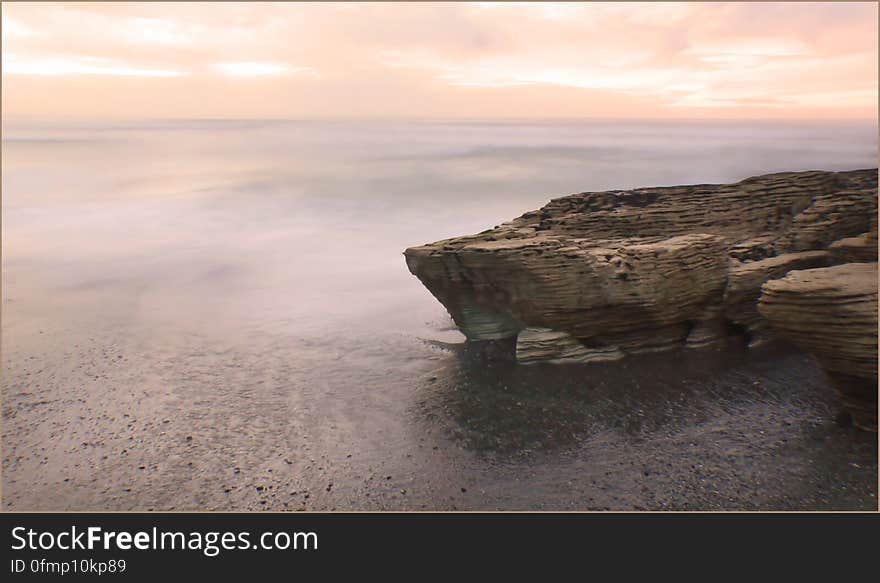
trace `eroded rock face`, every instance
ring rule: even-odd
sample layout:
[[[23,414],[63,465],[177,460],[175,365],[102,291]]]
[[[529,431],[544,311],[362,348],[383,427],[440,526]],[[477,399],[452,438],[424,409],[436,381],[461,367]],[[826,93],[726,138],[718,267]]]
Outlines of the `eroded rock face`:
[[[588,192],[555,199],[542,208],[485,232],[406,249],[408,269],[441,301],[470,342],[492,341],[516,351],[522,361],[583,362],[593,357],[613,357],[671,349],[680,346],[700,347],[716,343],[733,331],[748,333],[753,344],[766,340],[771,330],[756,306],[763,284],[795,270],[833,265],[856,257],[871,259],[871,241],[876,242],[877,169],[842,172],[813,171],[756,176],[734,184],[644,188],[627,191]],[[528,328],[519,342],[509,342]]]
[[[523,364],[548,363],[588,363],[621,360],[626,355],[616,348],[589,347],[568,333],[542,328],[525,328],[518,333],[516,351],[516,360]]]
[[[758,300],[761,294],[761,287],[765,282],[779,278],[793,270],[828,266],[834,263],[835,258],[826,250],[789,253],[756,261],[734,264],[730,268],[724,298],[724,314],[732,323],[748,329],[750,337],[750,346],[757,346],[767,341],[771,335],[766,321],[758,311]]]
[[[837,389],[855,424],[864,429],[877,431],[878,350],[877,283],[878,271],[876,263],[854,263],[825,268],[794,271],[783,278],[765,283],[758,308],[774,329],[815,356]]]

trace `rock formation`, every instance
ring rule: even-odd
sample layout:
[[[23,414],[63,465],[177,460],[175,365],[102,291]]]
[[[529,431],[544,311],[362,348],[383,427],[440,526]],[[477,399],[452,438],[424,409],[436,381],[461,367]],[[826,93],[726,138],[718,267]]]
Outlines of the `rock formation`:
[[[840,394],[841,400],[852,416],[854,424],[864,429],[877,431],[878,335],[877,262],[869,263],[851,263],[827,268],[793,271],[783,278],[765,283],[759,305],[759,312],[767,318],[774,329],[815,356]]]
[[[856,317],[842,311],[844,290],[809,298],[810,286],[784,292],[800,275],[780,280],[789,273],[853,262],[877,262],[877,169],[838,172],[813,171],[780,173],[753,177],[734,184],[641,188],[625,191],[587,192],[554,199],[542,208],[481,233],[410,248],[404,251],[408,268],[446,308],[471,343],[496,346],[485,353],[512,352],[523,365],[536,362],[589,362],[619,359],[631,354],[710,345],[733,333],[745,334],[753,346],[771,337],[770,314],[775,328],[799,342],[810,327],[827,327],[839,317]],[[790,322],[798,308],[813,302],[824,306],[803,330]],[[876,359],[856,372],[838,370],[835,357],[816,352],[832,375],[863,375],[873,368],[876,383]],[[861,274],[860,293],[870,294],[870,277]],[[867,341],[868,320],[858,333],[859,347]],[[847,335],[830,335],[827,343],[845,342]],[[757,309],[763,286],[771,296]],[[860,318],[870,301],[862,299]],[[873,282],[876,322],[876,277]]]

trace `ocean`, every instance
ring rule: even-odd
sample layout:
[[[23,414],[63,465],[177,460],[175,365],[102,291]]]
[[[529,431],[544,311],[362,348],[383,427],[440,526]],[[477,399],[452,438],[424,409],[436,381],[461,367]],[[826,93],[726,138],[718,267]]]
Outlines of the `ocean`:
[[[406,247],[485,230],[568,193],[645,186],[730,182],[768,172],[811,169],[842,170],[877,166],[876,123],[697,121],[563,121],[139,120],[106,122],[3,119],[2,179],[4,507],[12,510],[85,509],[358,509],[876,509],[877,447],[832,424],[836,397],[810,358],[799,353],[671,355],[610,366],[490,369],[464,361],[457,350],[463,339],[441,306],[407,270],[402,254]]]

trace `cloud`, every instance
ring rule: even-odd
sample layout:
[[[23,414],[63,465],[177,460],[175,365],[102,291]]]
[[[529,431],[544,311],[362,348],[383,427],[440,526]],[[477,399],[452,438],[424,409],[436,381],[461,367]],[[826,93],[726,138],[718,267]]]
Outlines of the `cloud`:
[[[173,21],[163,19],[138,17],[127,19],[111,33],[130,43],[151,45],[152,44],[176,46],[184,46],[196,44],[202,31],[201,27],[185,26]]]
[[[297,67],[282,63],[262,62],[236,62],[234,63],[218,63],[210,65],[213,69],[225,75],[245,77],[252,77],[306,74],[304,75],[318,76],[315,71],[307,67]]]
[[[14,38],[19,37],[19,38],[32,36],[33,33],[31,29],[15,19],[4,17],[2,21],[2,32],[3,38]]]
[[[3,75],[63,76],[68,75],[92,75],[134,77],[178,77],[186,75],[186,72],[170,69],[163,69],[145,68],[102,57],[58,57],[21,59],[13,55],[3,54]]]
[[[140,80],[175,76],[186,81],[188,95],[223,95],[228,115],[253,116],[269,111],[288,116],[377,114],[470,117],[506,113],[570,117],[595,115],[656,117],[713,114],[729,116],[798,116],[877,117],[877,4],[866,3],[331,3],[16,3],[3,5],[4,84],[4,108],[11,113],[52,107],[85,110],[98,91],[130,96],[136,77],[138,91],[145,91]],[[152,111],[160,109],[198,116],[205,106],[184,98],[177,84],[150,89]],[[48,92],[65,91],[66,101],[38,99],[37,86],[22,80],[39,76],[52,80]],[[517,106],[478,102],[488,94]],[[115,84],[97,83],[96,78],[119,79]],[[138,100],[118,101],[133,108]]]

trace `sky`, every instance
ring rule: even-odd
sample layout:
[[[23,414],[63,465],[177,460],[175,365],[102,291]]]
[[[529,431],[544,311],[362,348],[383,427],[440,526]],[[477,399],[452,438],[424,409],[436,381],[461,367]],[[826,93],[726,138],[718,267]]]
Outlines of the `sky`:
[[[283,3],[64,3],[2,2],[2,117],[368,118],[373,117],[480,119],[511,118],[630,118],[859,119],[876,120],[878,105],[878,3],[778,3]]]

